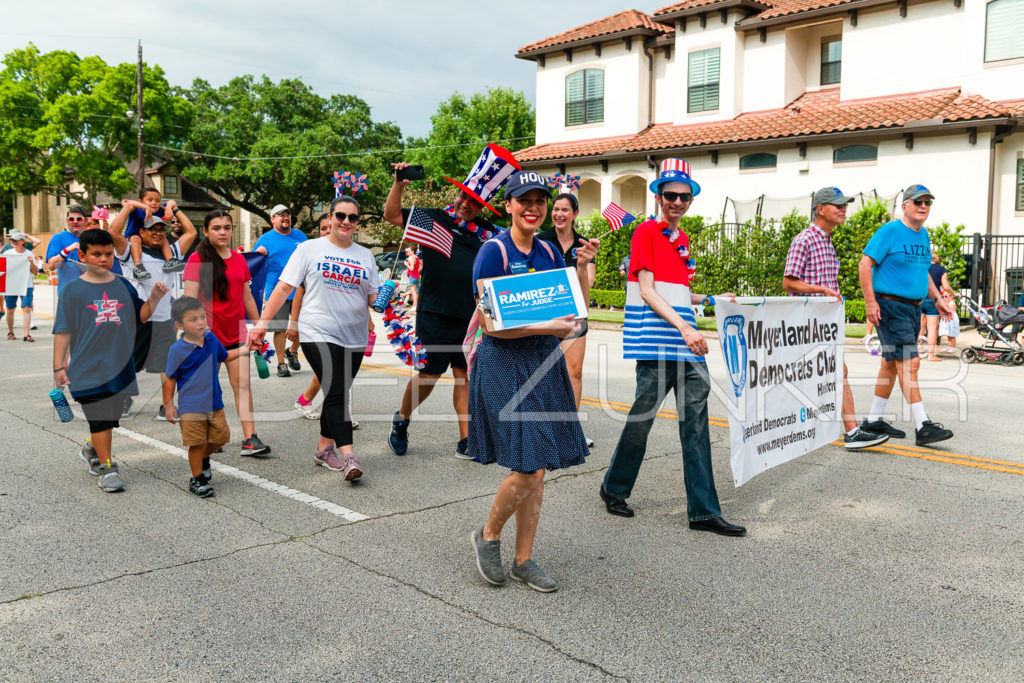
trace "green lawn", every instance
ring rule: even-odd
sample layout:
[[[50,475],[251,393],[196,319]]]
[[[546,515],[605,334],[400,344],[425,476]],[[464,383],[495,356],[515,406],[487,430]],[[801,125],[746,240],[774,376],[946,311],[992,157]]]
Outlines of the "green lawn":
[[[601,309],[589,309],[589,320],[596,322],[600,322],[622,324],[624,317],[623,311],[616,310],[612,311]],[[846,324],[846,337],[859,339],[865,337],[865,326],[862,324]],[[714,318],[697,318],[697,325],[699,330],[703,330],[712,331],[716,330],[716,323]]]

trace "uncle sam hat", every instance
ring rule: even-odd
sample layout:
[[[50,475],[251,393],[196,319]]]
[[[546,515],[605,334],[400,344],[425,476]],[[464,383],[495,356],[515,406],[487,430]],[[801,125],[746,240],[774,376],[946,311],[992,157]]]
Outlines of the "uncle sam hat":
[[[501,215],[498,210],[488,203],[505,185],[509,178],[518,171],[523,170],[510,151],[493,143],[486,146],[463,184],[446,176],[444,178],[478,201],[496,214]]]
[[[668,158],[661,162],[659,177],[653,181],[648,188],[655,194],[659,193],[661,186],[667,183],[676,182],[680,182],[688,184],[691,188],[691,192],[693,196],[697,196],[701,190],[700,186],[691,177],[690,165],[685,160],[677,158]]]

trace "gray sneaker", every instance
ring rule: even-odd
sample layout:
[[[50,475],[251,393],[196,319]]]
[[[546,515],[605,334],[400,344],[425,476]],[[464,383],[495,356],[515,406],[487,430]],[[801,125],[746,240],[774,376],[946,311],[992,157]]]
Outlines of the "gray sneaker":
[[[856,427],[852,434],[845,433],[843,436],[844,447],[849,450],[857,450],[880,444],[886,442],[890,438],[888,434],[878,434],[864,430],[862,427]]]
[[[105,492],[118,492],[124,490],[124,483],[119,474],[117,463],[112,462],[107,465],[101,465],[98,469],[98,474],[99,478],[98,483],[99,488]]]
[[[493,585],[502,585],[507,581],[501,561],[500,541],[485,541],[482,534],[483,527],[471,533],[471,542],[475,551],[476,563],[479,572],[483,579]]]
[[[520,565],[514,565],[510,573],[511,578],[517,581],[525,583],[532,588],[540,592],[552,592],[557,590],[557,583],[552,579],[531,559]]]
[[[100,461],[96,451],[91,445],[87,443],[80,450],[79,456],[81,460],[87,464],[89,474],[95,476],[99,476]]]

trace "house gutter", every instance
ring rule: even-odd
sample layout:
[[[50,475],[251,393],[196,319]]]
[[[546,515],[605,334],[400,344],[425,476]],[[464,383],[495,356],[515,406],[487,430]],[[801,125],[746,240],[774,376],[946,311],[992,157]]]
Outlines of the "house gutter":
[[[1013,133],[1017,122],[1014,120],[1010,120],[1007,125],[1003,126],[1001,133],[998,125],[990,141],[987,208],[986,235],[992,235],[993,230],[995,207],[995,184],[996,162],[996,145]]]
[[[650,51],[651,40],[646,38],[643,42],[643,51],[648,60],[648,101],[647,122],[645,129],[653,125],[654,121],[654,82],[655,82],[653,70],[654,66],[654,58]]]

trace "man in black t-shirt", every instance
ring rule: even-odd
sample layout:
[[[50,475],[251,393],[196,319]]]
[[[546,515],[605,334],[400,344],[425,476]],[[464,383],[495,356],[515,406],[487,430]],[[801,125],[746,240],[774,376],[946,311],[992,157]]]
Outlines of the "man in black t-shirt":
[[[475,284],[472,280],[473,262],[482,244],[497,234],[498,227],[479,217],[485,206],[496,215],[501,215],[487,202],[502,189],[510,176],[521,168],[510,152],[492,143],[486,147],[464,184],[445,177],[461,190],[453,205],[440,209],[419,207],[453,235],[450,257],[430,247],[422,249],[422,265],[416,321],[416,332],[426,351],[426,364],[407,384],[400,407],[393,417],[393,427],[388,439],[391,450],[397,455],[405,455],[408,449],[408,427],[412,413],[431,393],[439,377],[451,366],[455,382],[453,401],[458,418],[460,438],[456,450],[456,456],[467,460],[468,410],[467,362],[461,347],[475,308]],[[410,181],[398,180],[397,176],[385,203],[384,218],[398,227],[406,226],[411,209],[402,209],[402,193]],[[403,162],[392,165],[397,171],[407,168],[409,164]]]

